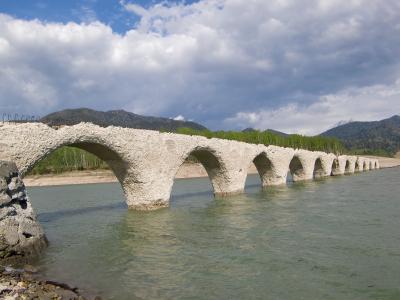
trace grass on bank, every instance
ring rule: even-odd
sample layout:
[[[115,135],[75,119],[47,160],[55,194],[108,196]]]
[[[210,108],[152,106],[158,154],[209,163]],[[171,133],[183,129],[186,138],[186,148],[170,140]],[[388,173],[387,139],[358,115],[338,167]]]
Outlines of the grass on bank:
[[[69,147],[65,146],[58,149],[51,153],[51,154],[41,161],[31,170],[29,174],[33,175],[48,174],[54,174],[66,172],[70,171],[87,170],[107,169],[109,168],[107,164],[96,156],[84,150],[79,149],[74,147]]]
[[[338,139],[334,138],[318,136],[309,137],[295,134],[286,136],[284,136],[267,131],[259,131],[255,130],[243,132],[231,131],[211,131],[207,130],[199,131],[188,128],[179,128],[177,133],[182,134],[203,136],[209,138],[216,138],[239,141],[254,144],[274,145],[284,147],[299,148],[314,151],[319,151],[330,152],[338,154],[343,154],[346,150],[342,143]]]

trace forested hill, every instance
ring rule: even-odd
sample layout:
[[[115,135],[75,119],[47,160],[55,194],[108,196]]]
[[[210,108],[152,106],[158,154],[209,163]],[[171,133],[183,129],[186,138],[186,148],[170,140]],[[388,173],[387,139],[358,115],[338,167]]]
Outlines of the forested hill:
[[[358,150],[366,152],[373,151],[376,153],[378,151],[386,151],[388,154],[393,155],[400,150],[400,116],[396,115],[393,117],[379,121],[367,122],[351,122],[329,130],[321,134],[322,136],[335,137],[342,141],[348,149]]]
[[[156,130],[175,131],[179,128],[183,127],[190,128],[197,130],[205,130],[206,128],[198,123],[187,121],[182,121],[159,117],[143,116],[122,110],[115,110],[103,112],[85,108],[81,108],[77,109],[68,109],[52,113],[43,117],[40,121],[51,126],[72,125],[82,122],[89,122],[104,127],[111,126],[111,125],[130,128]]]

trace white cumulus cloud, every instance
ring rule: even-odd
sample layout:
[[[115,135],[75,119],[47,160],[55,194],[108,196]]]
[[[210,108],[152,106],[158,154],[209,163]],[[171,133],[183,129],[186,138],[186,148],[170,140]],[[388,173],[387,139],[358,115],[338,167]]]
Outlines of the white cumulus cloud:
[[[349,88],[334,94],[323,95],[315,102],[309,105],[303,106],[293,103],[271,110],[262,110],[254,112],[239,112],[234,116],[225,120],[230,126],[251,127],[262,129],[271,128],[289,133],[297,133],[311,135],[318,134],[334,126],[354,119],[359,121],[378,120],[396,114],[400,114],[400,78],[396,82],[391,85],[376,85],[360,88]]]
[[[94,19],[95,11],[82,23],[51,23],[39,20],[23,20],[0,13],[0,109],[9,112],[43,114],[59,109],[84,106],[103,110],[120,108],[147,115],[172,116],[183,115],[189,119],[195,119],[214,129],[238,125],[222,121],[228,118],[234,119],[243,114],[242,119],[259,120],[261,112],[270,112],[276,115],[285,110],[292,113],[281,120],[281,127],[288,128],[302,118],[302,111],[322,104],[323,95],[339,96],[328,101],[341,101],[344,91],[352,88],[362,90],[372,86],[390,87],[400,76],[400,62],[398,56],[400,52],[400,6],[397,0],[298,0],[272,0],[202,0],[192,4],[176,3],[165,1],[145,8],[130,1],[121,2],[124,8],[140,18],[136,26],[123,34],[114,32],[110,26]],[[314,132],[305,124],[298,123],[297,131]],[[354,115],[344,112],[341,119],[362,117],[354,111]],[[347,103],[352,107],[356,100],[349,98]],[[390,104],[380,103],[387,111]]]

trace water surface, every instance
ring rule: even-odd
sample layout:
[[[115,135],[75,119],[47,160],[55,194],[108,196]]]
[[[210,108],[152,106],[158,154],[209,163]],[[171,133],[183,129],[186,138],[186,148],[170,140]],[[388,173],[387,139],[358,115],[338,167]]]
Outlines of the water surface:
[[[107,299],[330,299],[400,299],[400,168],[370,172],[272,188],[262,191],[257,176],[249,176],[245,194],[225,199],[213,199],[209,179],[191,179],[177,180],[174,186],[171,207],[153,212],[127,211],[119,184],[102,184],[29,188],[30,196],[49,239],[50,246],[38,264],[48,277],[78,286],[84,290],[98,294]]]

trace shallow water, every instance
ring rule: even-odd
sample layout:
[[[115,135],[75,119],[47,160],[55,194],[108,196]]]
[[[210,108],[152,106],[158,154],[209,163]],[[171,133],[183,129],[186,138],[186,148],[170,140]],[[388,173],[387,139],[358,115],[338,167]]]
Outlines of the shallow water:
[[[191,179],[177,180],[174,186],[171,207],[153,212],[127,211],[119,184],[102,184],[30,188],[29,193],[51,244],[38,264],[48,277],[78,286],[89,293],[93,292],[107,299],[327,299],[400,299],[400,168],[374,171],[350,176],[333,177],[322,180],[260,190],[258,176],[249,176],[245,194],[225,199],[213,199],[209,179]]]

